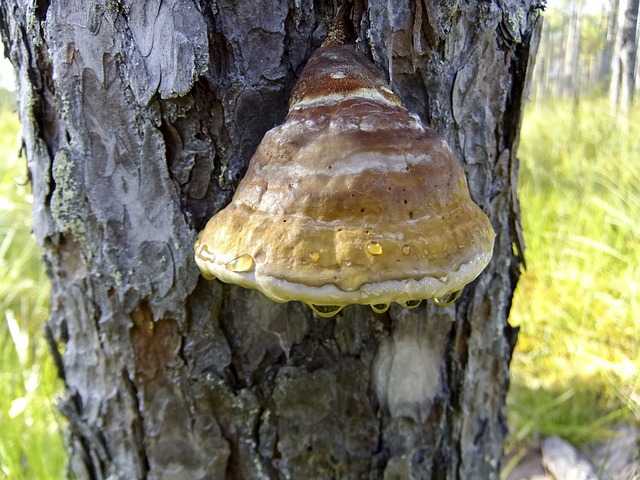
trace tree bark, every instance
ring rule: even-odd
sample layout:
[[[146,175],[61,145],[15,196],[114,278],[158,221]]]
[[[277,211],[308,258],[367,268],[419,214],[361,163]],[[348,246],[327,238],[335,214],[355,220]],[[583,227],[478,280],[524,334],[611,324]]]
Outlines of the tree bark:
[[[606,36],[603,49],[601,53],[599,73],[599,82],[606,87],[610,82],[613,55],[617,33],[617,25],[618,13],[620,1],[618,0],[610,0],[610,9],[607,13],[606,26]]]
[[[563,73],[563,77],[562,86],[563,94],[571,97],[577,102],[581,85],[580,84],[580,75],[581,25],[581,5],[577,2],[572,2],[571,11],[568,22],[566,41],[564,52]]]
[[[518,175],[517,146],[525,85],[537,45],[542,3],[534,0],[471,2],[353,0],[348,13],[358,48],[387,72],[392,65],[393,85],[408,107],[444,135],[465,166],[473,197],[489,215],[497,234],[494,261],[455,306],[441,309],[429,304],[410,311],[395,306],[385,315],[374,315],[367,307],[353,306],[333,320],[315,319],[303,304],[274,304],[256,292],[201,279],[192,257],[194,237],[210,216],[228,202],[264,132],[284,119],[289,91],[310,53],[321,43],[334,12],[334,2],[305,0],[132,1],[95,0],[7,1],[0,3],[0,30],[19,79],[19,110],[34,197],[34,233],[42,246],[52,284],[51,317],[46,331],[66,387],[61,409],[69,420],[69,468],[78,479],[356,478],[497,479],[506,427],[504,409],[509,363],[518,332],[506,323],[523,253],[516,185]]]
[[[635,91],[635,76],[637,53],[637,25],[640,0],[620,0],[617,32],[611,70],[612,74],[609,91],[611,108],[615,112],[619,111],[625,114],[629,112],[632,104]]]

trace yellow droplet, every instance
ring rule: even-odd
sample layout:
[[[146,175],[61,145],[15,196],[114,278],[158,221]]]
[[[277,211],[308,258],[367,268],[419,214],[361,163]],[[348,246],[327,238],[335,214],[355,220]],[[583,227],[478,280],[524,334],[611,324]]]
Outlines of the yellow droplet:
[[[405,245],[402,247],[402,251],[403,255],[408,256],[411,252],[411,247],[409,245]]]
[[[240,256],[229,262],[224,266],[229,270],[236,272],[244,272],[251,271],[254,267],[254,261],[251,255],[246,254]]]
[[[215,259],[215,255],[209,250],[207,245],[205,244],[201,244],[199,250],[196,251],[196,256],[205,261],[206,262],[213,262]]]
[[[462,290],[458,290],[460,291],[452,292],[447,294],[442,297],[434,297],[433,300],[436,305],[440,307],[445,307],[455,303],[456,300],[458,300],[462,293]]]
[[[383,250],[381,244],[378,242],[370,242],[367,246],[367,251],[372,255],[381,255],[383,254]]]
[[[212,280],[217,277],[207,270],[201,270],[201,274],[204,279],[207,280]]]
[[[145,333],[150,334],[148,335],[153,334],[154,328],[154,322],[152,321],[145,321],[144,325]]]
[[[338,314],[345,306],[331,305],[319,305],[309,304],[309,307],[314,311],[317,316],[324,318],[331,318]]]
[[[384,313],[389,309],[390,305],[391,304],[386,304],[382,303],[380,304],[374,304],[370,305],[371,309],[376,313],[380,314]]]
[[[310,258],[312,262],[316,263],[318,262],[320,258],[320,254],[317,252],[312,252],[309,254],[309,258]]]

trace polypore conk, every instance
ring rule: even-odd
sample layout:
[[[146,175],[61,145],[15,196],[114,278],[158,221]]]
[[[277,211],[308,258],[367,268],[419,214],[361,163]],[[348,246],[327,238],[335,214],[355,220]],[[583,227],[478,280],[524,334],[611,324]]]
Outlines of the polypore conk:
[[[369,304],[377,312],[384,312],[392,301],[414,308],[423,299],[450,297],[478,276],[491,259],[495,234],[487,217],[471,199],[463,170],[444,140],[403,107],[399,97],[388,88],[379,70],[350,45],[320,47],[310,58],[291,96],[289,112],[284,123],[266,133],[229,205],[211,218],[195,244],[195,260],[205,277],[256,289],[277,302],[296,300],[310,304],[319,316],[333,316],[348,304]]]

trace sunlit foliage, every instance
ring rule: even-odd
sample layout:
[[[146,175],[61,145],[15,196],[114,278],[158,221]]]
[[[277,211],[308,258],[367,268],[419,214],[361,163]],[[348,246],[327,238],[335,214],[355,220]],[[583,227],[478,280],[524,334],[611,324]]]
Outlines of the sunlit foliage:
[[[31,234],[31,197],[24,158],[19,158],[18,130],[19,126],[16,114],[4,108],[0,113],[0,413],[0,477],[14,480],[55,479],[64,477],[65,457],[59,416],[55,407],[55,397],[61,387],[43,336],[43,326],[48,313],[49,283],[44,272],[39,251]]]
[[[640,226],[638,214],[640,210],[640,110],[636,109],[629,121],[622,123],[609,115],[607,102],[600,100],[585,100],[577,107],[571,102],[554,101],[531,107],[527,112],[522,132],[520,193],[527,249],[526,256],[528,269],[521,279],[514,302],[510,321],[522,327],[512,366],[513,383],[510,398],[511,428],[516,439],[532,434],[557,434],[578,443],[601,437],[614,422],[640,420]]]

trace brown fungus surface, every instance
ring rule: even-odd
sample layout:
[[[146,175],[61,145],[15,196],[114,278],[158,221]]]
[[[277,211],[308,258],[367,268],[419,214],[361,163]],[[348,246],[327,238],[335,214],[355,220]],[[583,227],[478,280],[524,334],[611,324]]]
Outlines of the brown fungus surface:
[[[302,300],[328,316],[349,304],[368,304],[379,310],[392,302],[414,306],[419,299],[441,298],[459,290],[478,276],[490,260],[495,234],[487,217],[471,199],[463,169],[443,139],[406,110],[373,64],[349,46],[320,48],[310,59],[292,94],[289,113],[284,123],[267,132],[252,159],[230,205],[211,218],[195,244],[196,261],[204,276],[258,290],[275,301]]]

